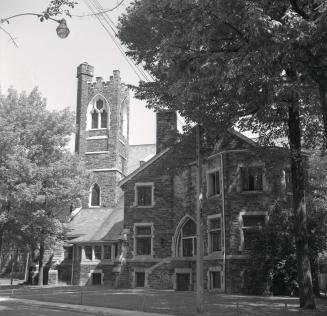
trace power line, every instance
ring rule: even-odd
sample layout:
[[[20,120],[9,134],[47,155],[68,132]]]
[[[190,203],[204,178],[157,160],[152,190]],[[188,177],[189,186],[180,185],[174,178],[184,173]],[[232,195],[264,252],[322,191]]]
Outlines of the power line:
[[[78,17],[80,18],[92,16],[99,15],[103,13],[111,12],[118,8],[119,7],[123,4],[125,0],[122,0],[113,7],[109,9],[104,9],[100,12],[92,13],[92,14],[76,15],[70,15],[73,17]]]
[[[138,76],[139,80],[143,80],[143,79],[139,73],[138,73],[134,67],[134,66],[130,61],[125,54],[124,50],[123,52],[120,46],[117,42],[115,38],[110,32],[109,30],[99,17],[98,15],[93,15],[100,23],[101,25],[112,40],[124,58],[130,66],[134,73]],[[95,11],[92,7],[88,2],[87,0],[83,0],[85,4],[93,14]]]
[[[104,12],[104,13],[100,15],[102,16],[104,20],[109,26],[113,32],[116,37],[118,38],[118,34],[117,29],[114,22],[113,22],[108,13]],[[131,61],[137,69],[143,76],[146,80],[146,81],[150,81],[150,75],[146,73],[144,69],[138,64],[134,63],[134,61],[130,58],[127,56]],[[103,9],[99,1],[97,0],[90,0],[88,1],[93,1],[93,5],[96,10],[103,11]],[[119,41],[117,42],[126,56],[126,52],[125,52],[123,47]],[[154,78],[151,79],[154,80]]]
[[[98,0],[89,0],[90,4],[94,6],[93,13],[94,11],[98,11],[100,12],[100,16],[104,21],[104,23],[108,25],[112,31],[115,37],[115,41],[120,48],[120,52],[126,56],[141,75],[144,77],[145,81],[150,81],[155,79],[150,75],[150,74],[145,71],[141,65],[137,64],[128,56],[127,56],[125,51],[119,40],[117,42],[116,37],[118,38],[118,34],[117,29],[114,22],[113,21],[110,17],[108,13],[104,10],[102,6]]]

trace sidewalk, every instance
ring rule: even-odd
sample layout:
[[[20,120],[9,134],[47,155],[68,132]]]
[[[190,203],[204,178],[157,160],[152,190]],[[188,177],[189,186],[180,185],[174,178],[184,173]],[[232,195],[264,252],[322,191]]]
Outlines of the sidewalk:
[[[48,302],[32,300],[11,298],[6,298],[6,301],[9,301],[18,304],[33,306],[44,306],[48,308],[52,308],[58,310],[68,311],[72,311],[84,313],[88,312],[92,314],[111,316],[174,316],[172,315],[155,313],[151,313],[142,311],[126,310],[110,308],[91,306],[79,305],[60,303]]]

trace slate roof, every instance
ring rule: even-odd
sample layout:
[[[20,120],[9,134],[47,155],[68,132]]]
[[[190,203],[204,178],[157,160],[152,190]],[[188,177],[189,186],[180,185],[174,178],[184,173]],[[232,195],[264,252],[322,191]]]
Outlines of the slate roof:
[[[122,196],[114,208],[105,208],[101,207],[97,208],[86,208],[76,209],[71,215],[71,220],[66,224],[67,232],[67,239],[70,244],[79,243],[88,243],[110,241],[116,241],[120,239],[124,226],[124,199]],[[144,144],[140,145],[129,145],[128,174],[140,166],[140,161],[147,161],[156,154],[156,144]]]
[[[68,231],[67,234],[70,243],[76,243],[114,241],[120,239],[123,228],[124,204],[123,196],[114,208],[82,208],[70,222],[66,226]]]

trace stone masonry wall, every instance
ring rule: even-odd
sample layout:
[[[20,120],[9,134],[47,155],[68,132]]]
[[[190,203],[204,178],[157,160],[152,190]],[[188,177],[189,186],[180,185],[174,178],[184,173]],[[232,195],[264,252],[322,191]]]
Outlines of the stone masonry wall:
[[[266,149],[251,147],[245,141],[236,138],[229,141],[227,145],[241,147],[241,151],[232,146],[230,151],[224,152],[222,156],[220,154],[212,155],[210,159],[204,159],[202,179],[203,194],[202,211],[205,269],[212,267],[223,267],[223,253],[208,254],[208,234],[207,219],[208,215],[222,214],[223,206],[225,211],[226,243],[226,290],[230,292],[239,292],[242,287],[242,279],[248,253],[240,248],[242,229],[240,219],[240,212],[257,211],[270,212],[278,201],[284,203],[286,199],[286,195],[281,184],[283,171],[288,166],[288,156],[287,151],[280,149]],[[150,266],[174,255],[174,246],[173,239],[177,226],[185,215],[195,218],[195,189],[196,169],[194,164],[181,156],[177,159],[188,166],[183,169],[173,169],[169,164],[171,152],[168,152],[139,173],[122,186],[125,193],[125,208],[124,227],[129,230],[128,241],[129,249],[127,255],[129,262],[130,273],[136,268],[147,264]],[[139,260],[134,255],[134,248],[133,231],[135,223],[153,223],[154,230],[153,249],[153,258]],[[262,192],[241,192],[240,166],[262,165],[264,171]],[[174,261],[158,266],[158,271],[154,270],[149,277],[149,286],[157,288],[169,288],[171,284],[170,280],[174,270],[179,264],[185,264],[181,257],[178,261]],[[146,208],[134,206],[135,196],[135,183],[154,182],[154,206]],[[218,170],[224,175],[220,178],[221,189],[223,184],[225,199],[223,204],[222,197],[222,189],[220,194],[211,197],[207,197],[207,178],[209,171]],[[162,278],[167,281],[160,285]]]
[[[78,87],[76,121],[76,142],[75,151],[85,160],[87,168],[91,170],[98,169],[106,169],[107,173],[99,172],[95,172],[94,178],[101,187],[101,194],[104,207],[113,207],[121,194],[118,183],[126,166],[128,157],[128,133],[126,136],[122,135],[121,120],[122,102],[124,103],[127,113],[127,121],[124,122],[129,130],[129,92],[127,88],[121,81],[119,70],[115,70],[109,81],[105,81],[100,77],[96,77],[96,81],[92,83],[93,73],[93,67],[84,62],[77,69]],[[97,99],[98,97],[102,98],[109,107],[109,119],[107,128],[91,129],[87,129],[87,120],[88,110]],[[86,196],[83,207],[87,207],[88,199]]]

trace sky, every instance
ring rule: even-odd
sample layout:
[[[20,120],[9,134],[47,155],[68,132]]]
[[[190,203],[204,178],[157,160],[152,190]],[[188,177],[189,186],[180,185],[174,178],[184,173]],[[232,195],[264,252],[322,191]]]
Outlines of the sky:
[[[92,16],[66,18],[71,34],[65,39],[60,39],[56,34],[57,23],[52,21],[40,22],[36,16],[23,16],[11,19],[9,24],[0,24],[15,38],[18,48],[14,45],[7,34],[0,29],[0,84],[2,93],[6,93],[11,86],[20,91],[24,90],[30,92],[36,85],[47,100],[47,107],[51,110],[58,110],[68,107],[72,110],[76,110],[77,87],[76,68],[81,62],[87,62],[94,67],[94,77],[101,76],[106,81],[115,69],[119,69],[123,83],[137,85],[139,79],[99,22]],[[130,110],[130,144],[155,143],[155,114],[145,107],[145,102],[135,99],[132,95]],[[0,0],[0,19],[22,13],[40,13],[46,8],[50,0]],[[91,13],[83,0],[78,0],[79,4],[70,12],[74,15],[83,15]],[[119,15],[124,12],[130,0],[125,0],[117,10],[107,13],[116,22]],[[105,9],[113,8],[121,0],[98,0]]]

